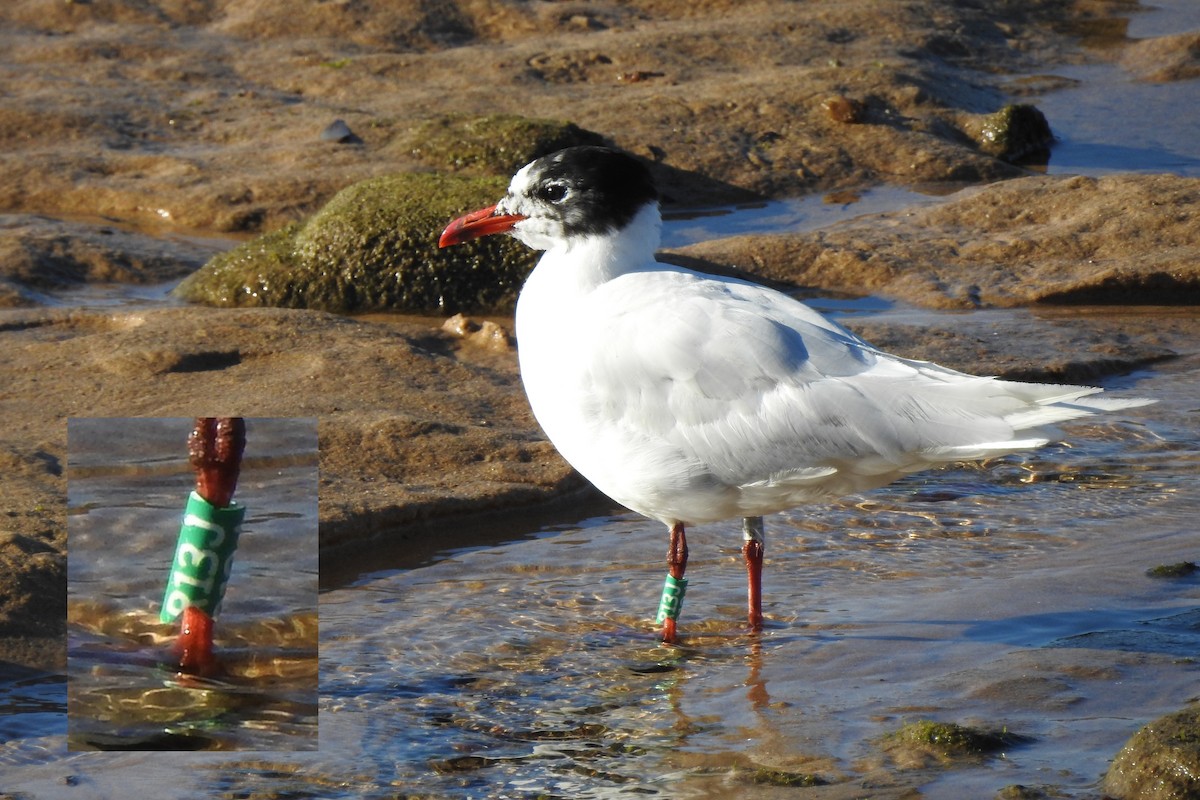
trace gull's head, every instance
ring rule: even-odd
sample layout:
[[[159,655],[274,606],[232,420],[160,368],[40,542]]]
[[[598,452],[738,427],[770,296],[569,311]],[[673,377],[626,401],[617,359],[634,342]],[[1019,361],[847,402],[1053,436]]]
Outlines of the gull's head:
[[[445,247],[495,233],[509,233],[532,249],[545,250],[586,238],[610,236],[622,232],[648,205],[657,208],[658,196],[652,178],[643,164],[629,155],[604,147],[580,146],[565,149],[533,161],[517,172],[511,180],[507,194],[495,205],[466,215],[449,224],[440,237],[439,246]]]

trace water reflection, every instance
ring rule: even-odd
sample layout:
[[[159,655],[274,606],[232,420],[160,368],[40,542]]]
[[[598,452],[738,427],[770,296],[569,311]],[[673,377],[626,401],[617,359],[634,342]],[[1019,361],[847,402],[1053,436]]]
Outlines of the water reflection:
[[[501,786],[513,796],[756,796],[821,782],[878,780],[902,792],[913,781],[871,744],[914,717],[989,721],[1033,739],[999,765],[981,760],[946,782],[922,778],[924,797],[960,797],[963,786],[978,783],[987,797],[1011,782],[1037,783],[1041,769],[1054,768],[1060,785],[1083,791],[1150,708],[1170,709],[1196,677],[1196,666],[1179,655],[1200,647],[1194,578],[1163,582],[1145,575],[1154,563],[1179,561],[1189,550],[1190,517],[1199,510],[1200,447],[1185,421],[1200,374],[1200,365],[1181,362],[1144,379],[1136,391],[1160,397],[1158,406],[1066,428],[1063,442],[1037,451],[911,477],[886,489],[769,518],[764,593],[767,627],[759,637],[743,631],[744,589],[736,524],[699,527],[691,536],[691,583],[679,648],[660,646],[651,623],[666,537],[657,525],[618,512],[501,545],[459,549],[418,568],[381,573],[322,596],[323,630],[339,632],[322,641],[323,714],[338,747],[357,748],[368,762],[413,791],[491,798]],[[1114,675],[1121,675],[1122,692],[1109,691]]]

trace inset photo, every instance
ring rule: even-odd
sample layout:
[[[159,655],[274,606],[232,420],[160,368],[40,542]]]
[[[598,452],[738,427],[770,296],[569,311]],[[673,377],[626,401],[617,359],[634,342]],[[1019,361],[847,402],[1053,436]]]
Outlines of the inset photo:
[[[70,750],[213,750],[280,751],[315,750],[318,746],[318,451],[316,418],[71,418],[68,422],[68,735]]]

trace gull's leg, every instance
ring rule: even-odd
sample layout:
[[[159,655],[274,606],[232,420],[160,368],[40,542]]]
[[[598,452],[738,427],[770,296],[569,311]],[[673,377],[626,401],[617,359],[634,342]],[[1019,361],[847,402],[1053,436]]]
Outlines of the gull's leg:
[[[189,460],[196,473],[196,492],[209,503],[218,508],[225,508],[231,504],[238,480],[246,441],[246,427],[243,417],[230,418],[196,418],[194,429],[188,439]]]
[[[762,570],[765,547],[763,517],[747,517],[743,519],[743,554],[747,568],[748,584],[748,622],[752,631],[761,631],[763,622],[762,609]]]
[[[198,606],[188,606],[181,615],[181,629],[176,641],[174,652],[182,672],[203,677],[212,676],[220,670],[220,665],[213,651],[213,618]]]
[[[189,460],[196,474],[195,491],[204,501],[217,508],[229,507],[238,482],[246,440],[246,427],[243,417],[224,418],[196,418],[193,430],[188,439]],[[180,617],[181,629],[174,648],[183,672],[204,676],[215,674],[220,667],[213,651],[213,619],[210,612],[195,606],[188,606]]]
[[[681,606],[686,585],[684,576],[688,558],[688,551],[683,523],[676,523],[670,527],[670,542],[667,562],[669,573],[660,606],[657,620],[663,624],[662,641],[668,644],[674,644],[676,637],[676,622]]]

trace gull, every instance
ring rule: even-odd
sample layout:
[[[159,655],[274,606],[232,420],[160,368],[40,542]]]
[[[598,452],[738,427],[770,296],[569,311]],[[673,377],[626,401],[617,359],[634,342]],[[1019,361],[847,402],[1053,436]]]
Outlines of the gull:
[[[655,260],[662,225],[656,187],[648,170],[634,157],[608,147],[572,147],[535,160],[517,172],[500,202],[452,221],[439,238],[441,248],[504,232],[544,254],[520,291],[515,322],[520,374],[535,417],[562,456],[594,486],[618,503],[669,528],[668,573],[657,619],[664,643],[674,643],[686,582],[686,526],[742,517],[749,623],[752,631],[762,630],[763,515],[882,486],[904,475],[948,463],[983,459],[1046,444],[1046,426],[1095,413],[1144,405],[1151,400],[1098,398],[1101,388],[1016,382],[974,375],[885,353],[788,295],[744,280],[701,273]]]

